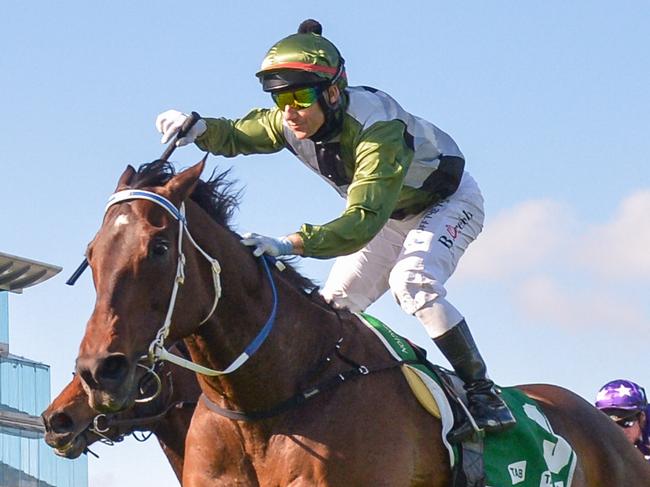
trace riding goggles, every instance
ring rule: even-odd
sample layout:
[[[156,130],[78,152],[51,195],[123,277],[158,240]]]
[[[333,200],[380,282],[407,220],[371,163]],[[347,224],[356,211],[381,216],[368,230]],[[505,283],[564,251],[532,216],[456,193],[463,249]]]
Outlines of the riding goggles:
[[[616,424],[621,427],[626,429],[631,427],[635,425],[639,420],[639,415],[634,415],[636,416],[615,420]]]
[[[322,89],[318,87],[306,87],[288,91],[275,92],[271,93],[273,99],[275,103],[280,109],[284,110],[287,105],[298,110],[307,108],[313,105],[318,99],[322,91]]]

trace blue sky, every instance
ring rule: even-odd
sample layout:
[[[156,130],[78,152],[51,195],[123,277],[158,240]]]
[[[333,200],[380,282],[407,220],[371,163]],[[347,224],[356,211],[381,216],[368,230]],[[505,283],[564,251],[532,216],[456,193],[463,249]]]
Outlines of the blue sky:
[[[325,35],[337,44],[346,60],[350,84],[371,85],[391,93],[406,109],[435,123],[457,140],[486,199],[486,229],[469,250],[449,284],[449,299],[465,314],[495,380],[503,384],[546,382],[566,386],[592,401],[600,384],[623,375],[650,387],[647,358],[650,311],[646,294],[650,280],[650,174],[648,167],[650,114],[648,28],[650,6],[644,1],[448,2],[383,1],[317,2],[131,2],[4,2],[0,11],[0,96],[2,100],[0,163],[2,190],[0,250],[64,266],[61,276],[10,300],[12,351],[51,364],[54,394],[68,381],[80,339],[95,297],[87,274],[73,289],[63,285],[101,222],[104,205],[125,165],[148,162],[163,153],[153,122],[159,112],[172,108],[214,116],[236,117],[271,102],[254,77],[267,47],[295,30],[300,21],[311,16],[322,21]],[[344,201],[286,152],[274,155],[209,160],[209,169],[233,167],[233,175],[245,191],[235,228],[273,235],[288,234],[304,222],[322,223],[339,215]],[[142,445],[131,441],[114,448],[98,447],[102,459],[89,461],[92,486],[134,486],[145,480],[173,486],[173,477],[154,441]],[[405,315],[387,295],[369,310],[424,345],[429,342],[415,320]],[[331,262],[302,260],[300,269],[322,283]],[[196,162],[202,155],[194,148],[182,148],[172,157],[180,169]]]

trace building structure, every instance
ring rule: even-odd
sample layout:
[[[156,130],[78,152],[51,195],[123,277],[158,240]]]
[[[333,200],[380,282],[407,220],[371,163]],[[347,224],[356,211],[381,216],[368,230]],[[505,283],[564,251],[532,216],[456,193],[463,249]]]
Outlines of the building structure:
[[[87,457],[83,456],[76,460],[70,460],[56,456],[54,452],[43,440],[44,432],[40,414],[50,402],[50,373],[48,365],[10,353],[9,338],[9,293],[20,294],[25,288],[42,283],[60,271],[59,267],[7,254],[0,253],[0,487],[88,487]]]

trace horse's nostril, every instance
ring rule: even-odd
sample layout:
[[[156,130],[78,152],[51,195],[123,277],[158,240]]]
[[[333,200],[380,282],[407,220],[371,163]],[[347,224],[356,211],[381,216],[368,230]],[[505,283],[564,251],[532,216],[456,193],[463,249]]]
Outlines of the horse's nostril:
[[[123,354],[115,354],[104,359],[99,366],[96,373],[96,377],[99,382],[103,380],[114,381],[120,381],[127,375],[129,367],[128,360]]]
[[[123,353],[113,353],[99,358],[91,357],[78,357],[77,362],[76,369],[81,379],[87,388],[93,391],[114,391],[120,387],[128,375],[130,370],[130,361]]]
[[[74,428],[74,423],[70,416],[63,412],[59,412],[52,415],[46,423],[50,427],[46,430],[59,434],[63,434],[72,432]]]

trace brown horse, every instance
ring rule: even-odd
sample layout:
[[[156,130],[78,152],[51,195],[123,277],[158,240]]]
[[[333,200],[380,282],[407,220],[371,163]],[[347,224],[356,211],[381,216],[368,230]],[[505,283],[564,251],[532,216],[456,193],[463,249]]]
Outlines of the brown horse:
[[[106,415],[100,415],[88,405],[88,397],[77,374],[41,415],[46,429],[45,441],[58,455],[72,459],[76,458],[86,451],[90,445],[98,441],[110,443],[121,441],[124,437],[137,431],[151,432],[155,435],[177,478],[181,481],[185,451],[185,441],[195,407],[200,394],[200,389],[194,373],[170,363],[162,372],[161,388],[158,395],[149,402],[139,403],[125,412]]]
[[[117,189],[139,188],[140,192],[118,193],[108,207],[102,226],[87,250],[98,298],[80,347],[77,368],[92,407],[106,412],[129,408],[136,396],[142,369],[137,365],[164,355],[159,345],[184,338],[194,362],[208,368],[198,378],[204,395],[195,412],[187,438],[183,486],[391,486],[446,486],[450,484],[449,458],[441,439],[441,423],[424,411],[412,395],[405,380],[375,336],[352,315],[334,312],[314,293],[307,293],[310,284],[290,267],[279,273],[251,255],[227,225],[234,200],[221,176],[206,182],[199,180],[204,162],[175,175],[168,164],[158,162],[143,166],[137,173],[129,166],[120,179]],[[583,400],[565,390],[550,386],[527,386],[523,388],[538,398],[556,433],[567,439],[579,456],[572,487],[650,486],[650,468],[610,421]],[[256,420],[228,419],[222,410],[243,412]],[[608,442],[593,437],[601,433]],[[163,196],[162,203],[150,194]]]

